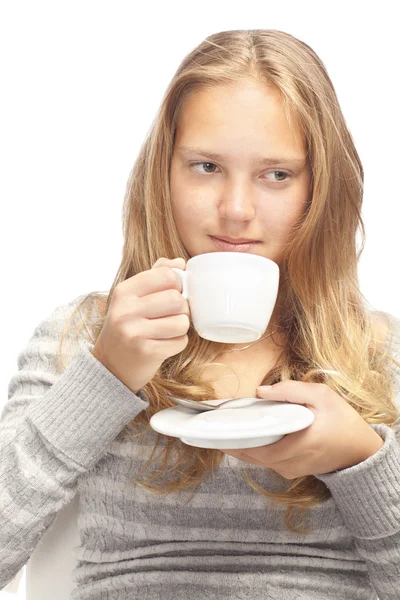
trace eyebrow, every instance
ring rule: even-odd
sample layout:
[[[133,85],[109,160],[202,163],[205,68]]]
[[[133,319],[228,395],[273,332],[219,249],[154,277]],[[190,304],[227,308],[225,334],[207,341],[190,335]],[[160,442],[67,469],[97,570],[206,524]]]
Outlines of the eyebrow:
[[[285,156],[283,157],[260,157],[255,160],[255,164],[260,165],[266,164],[269,165],[280,163],[295,163],[304,165],[306,161],[306,158],[301,158]],[[194,153],[200,156],[209,158],[218,161],[223,161],[224,159],[223,155],[203,149],[198,147],[184,146],[179,146],[176,150],[186,153]]]

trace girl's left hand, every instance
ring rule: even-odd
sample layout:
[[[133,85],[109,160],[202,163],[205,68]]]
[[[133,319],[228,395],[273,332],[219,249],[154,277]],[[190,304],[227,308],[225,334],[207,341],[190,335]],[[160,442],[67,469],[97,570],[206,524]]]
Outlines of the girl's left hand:
[[[294,479],[302,476],[324,474],[354,466],[376,453],[382,446],[384,441],[357,412],[345,400],[324,383],[317,383],[290,380],[280,382],[269,388],[263,387],[257,388],[257,396],[266,400],[280,401],[303,405],[312,410],[315,416],[314,422],[303,430],[285,435],[281,440],[272,444],[254,448],[220,450],[224,453],[243,461],[272,469],[287,479]]]

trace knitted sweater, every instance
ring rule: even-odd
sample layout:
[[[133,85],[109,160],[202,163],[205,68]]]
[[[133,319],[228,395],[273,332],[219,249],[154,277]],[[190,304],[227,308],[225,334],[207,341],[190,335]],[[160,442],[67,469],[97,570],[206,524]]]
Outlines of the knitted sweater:
[[[126,424],[148,406],[148,398],[142,390],[135,395],[91,354],[93,346],[83,334],[78,337],[76,351],[64,371],[56,361],[60,335],[66,320],[83,296],[59,307],[38,325],[18,358],[18,370],[9,382],[9,396],[0,419],[0,590],[10,582],[26,562],[45,531],[51,526],[58,511],[79,491],[79,514],[80,544],[72,550],[77,561],[72,600],[121,600],[137,598],[144,600],[233,599],[270,600],[340,600],[400,600],[400,423],[393,429],[384,424],[370,425],[385,441],[377,453],[358,465],[319,477],[327,486],[333,496],[312,510],[307,524],[314,531],[307,536],[288,531],[284,524],[284,507],[274,504],[248,486],[241,472],[245,468],[256,482],[271,490],[275,484],[265,469],[228,456],[197,489],[189,502],[186,491],[164,495],[154,494],[129,483],[147,459],[157,434],[153,430],[136,438],[129,437]],[[400,357],[400,319],[385,313],[390,320],[396,353]],[[400,370],[393,365],[396,402],[400,408]],[[66,350],[73,350],[73,341],[68,337]]]

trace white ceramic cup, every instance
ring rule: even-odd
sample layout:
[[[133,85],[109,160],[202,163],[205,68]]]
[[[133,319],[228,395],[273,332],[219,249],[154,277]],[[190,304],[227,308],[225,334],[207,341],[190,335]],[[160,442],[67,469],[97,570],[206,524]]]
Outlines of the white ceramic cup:
[[[180,276],[182,281],[182,294],[189,304],[193,326],[201,337],[208,340],[226,343],[244,343],[258,340],[266,330],[276,302],[279,284],[279,266],[268,258],[253,254],[234,252],[213,252],[194,256],[187,261],[185,270],[173,268]]]

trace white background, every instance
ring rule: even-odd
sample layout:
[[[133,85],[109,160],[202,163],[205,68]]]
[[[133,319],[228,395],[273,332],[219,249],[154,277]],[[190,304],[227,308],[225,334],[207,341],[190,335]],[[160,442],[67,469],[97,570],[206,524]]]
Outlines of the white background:
[[[22,2],[0,2],[0,44],[2,92],[0,96],[1,226],[2,293],[0,297],[3,338],[1,364],[2,407],[7,399],[8,382],[17,368],[17,357],[37,326],[56,307],[92,290],[109,290],[119,264],[122,246],[121,209],[127,178],[140,146],[152,122],[163,93],[183,57],[208,35],[222,30],[267,28],[286,31],[313,47],[326,66],[365,169],[365,194],[363,212],[368,241],[359,263],[360,288],[371,305],[400,317],[398,276],[400,120],[398,56],[400,52],[398,21],[393,16],[397,2],[366,3],[362,2],[261,1],[169,2],[74,1]],[[25,582],[23,578],[18,596],[0,592],[0,599],[24,598]]]

